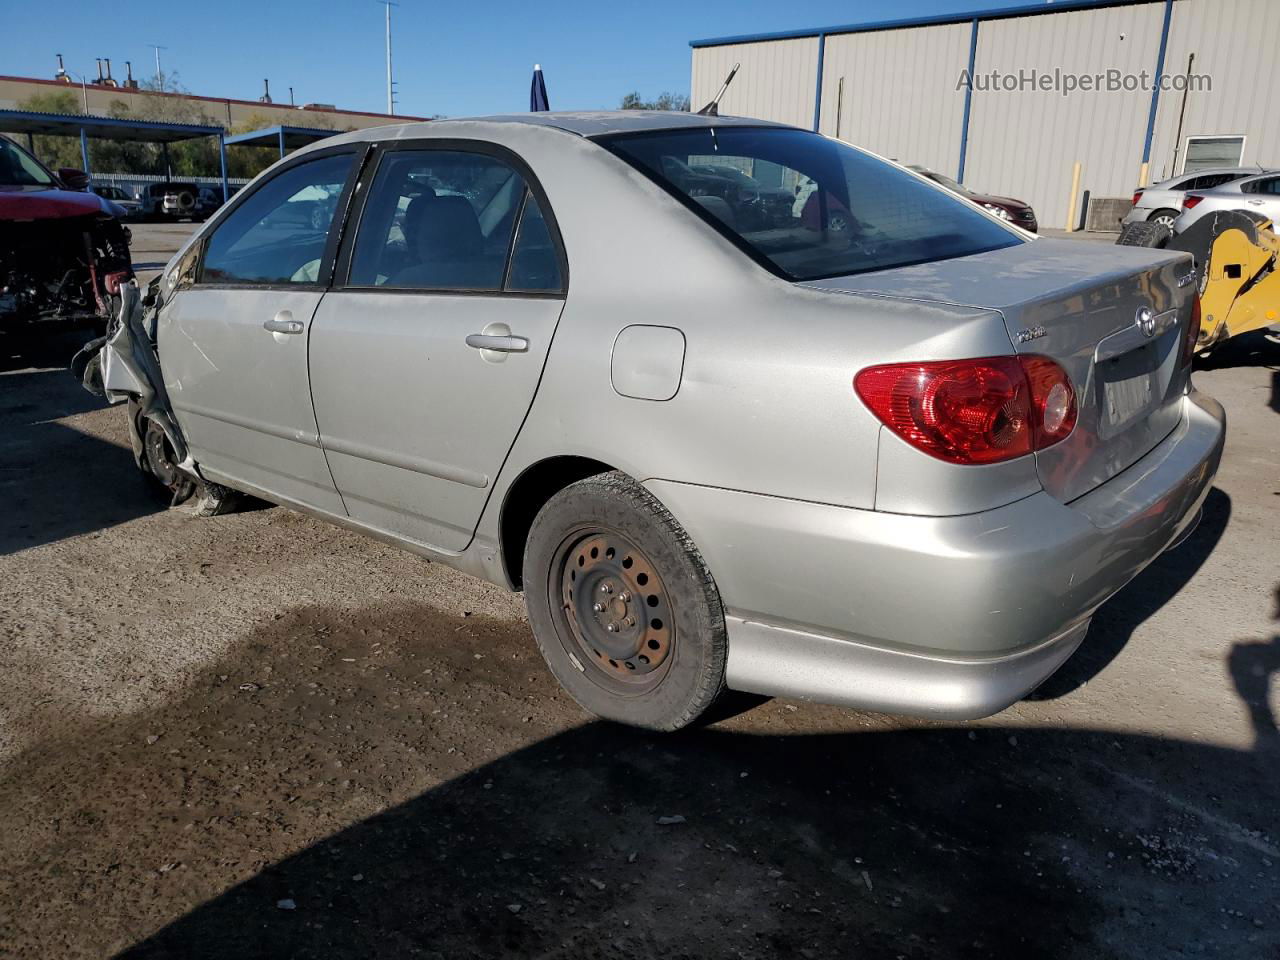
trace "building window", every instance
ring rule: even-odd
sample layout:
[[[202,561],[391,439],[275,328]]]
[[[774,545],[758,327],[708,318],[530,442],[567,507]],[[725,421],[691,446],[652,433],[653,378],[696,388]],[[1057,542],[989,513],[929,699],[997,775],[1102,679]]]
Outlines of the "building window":
[[[1183,173],[1191,173],[1199,170],[1220,167],[1238,167],[1242,159],[1245,136],[1193,136],[1187,137]]]

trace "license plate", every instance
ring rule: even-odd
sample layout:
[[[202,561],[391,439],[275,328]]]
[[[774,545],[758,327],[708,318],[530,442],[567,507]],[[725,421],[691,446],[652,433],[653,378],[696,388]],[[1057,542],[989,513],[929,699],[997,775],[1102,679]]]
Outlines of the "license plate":
[[[1149,410],[1153,404],[1155,394],[1154,385],[1154,374],[1147,373],[1139,376],[1115,381],[1103,381],[1104,401],[1107,423],[1112,431],[1118,430],[1139,418]]]

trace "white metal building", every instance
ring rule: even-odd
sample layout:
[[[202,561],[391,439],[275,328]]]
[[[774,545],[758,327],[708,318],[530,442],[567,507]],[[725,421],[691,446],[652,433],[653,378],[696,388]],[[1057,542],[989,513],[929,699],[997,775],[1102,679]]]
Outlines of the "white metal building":
[[[1044,226],[1080,225],[1088,207],[1098,216],[1105,198],[1129,198],[1135,187],[1190,169],[1227,164],[1280,164],[1280,78],[1270,66],[1280,43],[1280,0],[1062,0],[1027,7],[693,41],[691,100],[694,110],[713,98],[735,62],[742,67],[720,104],[720,113],[757,117],[815,129],[906,163],[924,164],[985,192],[1017,197],[1033,204]],[[1076,163],[1081,164],[1078,191],[1072,191]]]

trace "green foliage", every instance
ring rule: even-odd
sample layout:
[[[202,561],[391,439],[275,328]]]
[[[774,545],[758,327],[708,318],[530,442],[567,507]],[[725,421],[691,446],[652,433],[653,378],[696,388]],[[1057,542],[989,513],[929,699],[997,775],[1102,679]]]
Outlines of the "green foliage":
[[[653,101],[642,100],[639,92],[633,91],[622,98],[620,109],[627,110],[649,110],[687,112],[690,110],[690,98],[686,95],[669,92],[663,92]]]

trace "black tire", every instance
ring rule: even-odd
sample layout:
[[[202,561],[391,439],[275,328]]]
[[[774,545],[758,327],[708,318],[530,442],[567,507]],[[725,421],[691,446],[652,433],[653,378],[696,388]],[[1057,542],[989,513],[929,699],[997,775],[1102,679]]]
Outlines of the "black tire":
[[[529,532],[523,562],[523,579],[529,615],[536,641],[553,674],[581,707],[601,718],[660,731],[681,730],[707,711],[724,690],[727,636],[723,609],[714,579],[693,542],[668,511],[645,488],[623,473],[609,472],[578,481],[555,494],[537,515]]]
[[[1180,216],[1180,211],[1169,208],[1162,208],[1155,211],[1148,217],[1146,222],[1165,226],[1172,233],[1173,225],[1174,221]]]
[[[1172,235],[1171,231],[1162,224],[1147,222],[1133,222],[1124,226],[1116,242],[1119,245],[1125,245],[1156,248],[1162,247],[1168,242]]]

